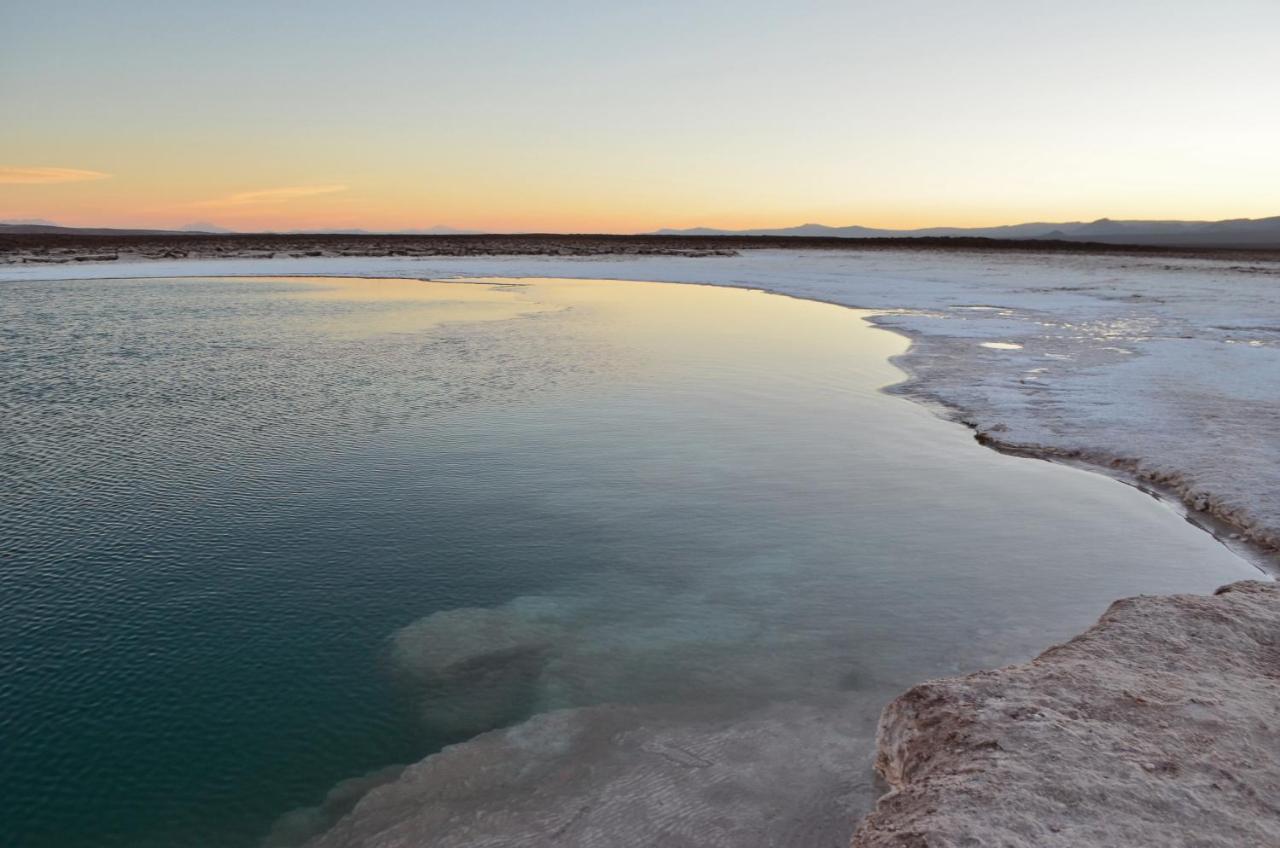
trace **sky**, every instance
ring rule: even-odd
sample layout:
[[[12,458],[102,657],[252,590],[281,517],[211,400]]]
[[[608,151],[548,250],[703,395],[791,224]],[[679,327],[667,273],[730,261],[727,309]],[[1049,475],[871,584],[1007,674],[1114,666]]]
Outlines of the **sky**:
[[[389,0],[212,2],[0,0],[0,219],[40,218],[77,226],[179,226],[200,221],[240,229],[357,228],[392,230],[440,225],[491,231],[632,232],[699,225],[745,228],[805,223],[902,227],[1130,218],[1213,219],[1280,215],[1280,3],[1275,0],[1164,0],[805,2],[536,2]]]

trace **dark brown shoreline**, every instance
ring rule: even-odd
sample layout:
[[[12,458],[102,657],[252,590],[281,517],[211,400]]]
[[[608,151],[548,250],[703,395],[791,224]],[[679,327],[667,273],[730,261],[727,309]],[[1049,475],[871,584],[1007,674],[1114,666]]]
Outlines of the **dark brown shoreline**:
[[[299,258],[345,256],[378,257],[490,256],[499,255],[580,256],[652,255],[697,256],[733,255],[746,250],[775,249],[834,251],[955,251],[999,253],[1101,254],[1237,260],[1247,262],[1280,262],[1280,248],[1151,246],[1053,240],[1014,240],[971,237],[847,238],[774,236],[706,236],[571,234],[458,235],[248,234],[158,234],[26,233],[0,232],[0,264],[57,264],[70,262],[200,258]]]

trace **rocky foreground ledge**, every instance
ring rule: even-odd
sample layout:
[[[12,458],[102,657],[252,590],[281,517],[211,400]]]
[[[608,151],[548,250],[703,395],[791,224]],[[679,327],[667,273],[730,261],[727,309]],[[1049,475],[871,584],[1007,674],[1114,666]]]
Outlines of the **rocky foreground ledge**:
[[[853,848],[981,846],[1067,848],[1158,846],[1280,846],[1280,586],[1247,580],[1224,587],[1213,596],[1140,597],[1116,601],[1092,629],[1026,664],[923,684],[900,696],[884,710],[878,734],[877,769],[891,788],[853,836]]]

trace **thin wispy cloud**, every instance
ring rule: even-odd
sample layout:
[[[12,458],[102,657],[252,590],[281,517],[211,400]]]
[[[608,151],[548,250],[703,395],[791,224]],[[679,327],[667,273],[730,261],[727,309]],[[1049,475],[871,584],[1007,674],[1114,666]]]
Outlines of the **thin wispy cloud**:
[[[49,167],[30,167],[0,166],[0,184],[53,184],[92,181],[110,178],[110,174],[91,170]]]
[[[303,186],[285,187],[236,193],[222,198],[198,202],[192,205],[210,207],[231,207],[286,202],[307,197],[342,192],[348,188],[344,185],[318,185],[314,186]]]

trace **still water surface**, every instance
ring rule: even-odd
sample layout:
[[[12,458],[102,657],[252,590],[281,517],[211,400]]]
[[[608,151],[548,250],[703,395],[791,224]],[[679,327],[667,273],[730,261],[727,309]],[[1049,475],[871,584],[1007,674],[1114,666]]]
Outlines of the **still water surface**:
[[[561,706],[722,698],[748,704],[840,689],[891,693],[923,678],[1026,658],[1090,623],[1114,597],[1143,592],[1204,591],[1257,572],[1159,502],[1096,474],[995,454],[921,407],[878,391],[902,376],[888,362],[907,342],[866,324],[857,311],[756,292],[663,284],[547,280],[447,282],[299,279],[149,279],[5,284],[0,296],[0,817],[8,845],[74,847],[256,846],[283,812],[317,802],[337,781],[418,758],[480,730]],[[437,674],[461,650],[480,662],[481,674]]]

